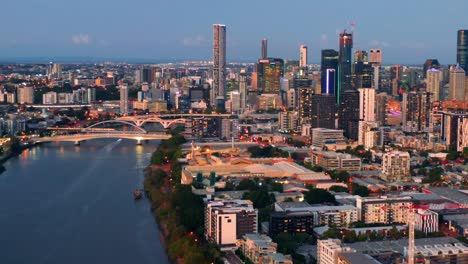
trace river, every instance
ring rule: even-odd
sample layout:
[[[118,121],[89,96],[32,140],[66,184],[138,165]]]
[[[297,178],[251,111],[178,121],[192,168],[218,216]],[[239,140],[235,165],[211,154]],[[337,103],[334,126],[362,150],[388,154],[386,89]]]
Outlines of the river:
[[[6,171],[0,175],[0,264],[19,263],[65,263],[70,264],[77,263],[114,263],[135,263],[142,264],[151,263],[164,264],[168,263],[167,256],[161,243],[159,231],[150,210],[149,201],[145,198],[139,201],[133,199],[133,189],[142,186],[144,176],[142,170],[149,162],[151,154],[157,147],[157,142],[136,146],[135,141],[123,140],[100,139],[85,142],[78,146],[68,143],[48,143],[23,151],[21,155],[11,158],[4,164]]]

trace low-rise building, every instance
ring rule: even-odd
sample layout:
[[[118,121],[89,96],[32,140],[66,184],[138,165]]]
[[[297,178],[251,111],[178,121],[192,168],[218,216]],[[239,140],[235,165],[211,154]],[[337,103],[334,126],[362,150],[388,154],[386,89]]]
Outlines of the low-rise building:
[[[336,206],[324,205],[317,205],[313,206],[305,202],[297,203],[299,202],[276,202],[275,205],[275,212],[308,212],[312,213],[314,226],[325,225],[332,225],[341,227],[345,227],[354,222],[358,221],[358,211],[356,207],[351,205],[340,205]]]
[[[339,130],[322,128],[312,128],[311,130],[312,142],[312,146],[319,148],[322,148],[327,144],[333,143],[334,144],[342,142],[346,142],[343,134],[343,130]]]
[[[315,150],[310,153],[310,160],[313,165],[322,167],[327,170],[334,170],[353,171],[357,171],[361,170],[361,159],[353,156],[349,154],[333,152],[331,151],[325,151]],[[309,160],[305,160],[306,162]]]
[[[417,209],[415,212],[415,229],[426,233],[434,232],[438,232],[439,230],[439,219],[438,214],[434,212],[429,210]]]
[[[420,263],[468,263],[468,247],[460,243],[452,243],[450,244],[438,244],[419,246],[415,246],[414,255],[415,253],[415,259]],[[409,248],[405,247],[405,256],[408,256],[408,249]]]
[[[293,234],[302,233],[313,234],[314,216],[312,212],[301,211],[297,212],[291,212],[274,212],[270,214],[269,233],[272,237],[280,233],[286,233]]]

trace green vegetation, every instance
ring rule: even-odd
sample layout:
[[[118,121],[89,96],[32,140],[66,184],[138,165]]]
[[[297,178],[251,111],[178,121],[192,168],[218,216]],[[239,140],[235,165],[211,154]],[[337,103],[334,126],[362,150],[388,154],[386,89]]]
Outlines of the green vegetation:
[[[331,187],[330,186],[329,191],[338,192],[344,192],[348,193],[349,191],[349,189],[345,187],[336,185],[335,185]]]
[[[291,255],[293,259],[293,263],[306,263],[304,256],[295,253],[295,251],[299,247],[303,245],[308,245],[316,243],[316,238],[313,236],[308,234],[302,233],[295,234],[295,235],[287,233],[281,233],[276,236],[272,238],[274,242],[278,243],[278,247],[277,251],[283,254],[287,255]]]
[[[332,171],[327,171],[331,178],[340,182],[349,183],[350,177],[349,173],[346,171],[342,171],[330,170]]]
[[[358,195],[362,197],[368,197],[370,193],[370,191],[367,187],[363,186],[353,183],[353,190],[352,194],[354,195]]]
[[[180,185],[181,166],[176,160],[179,155],[180,145],[186,141],[182,136],[176,135],[168,140],[163,140],[158,148],[153,155],[152,159],[152,163],[158,165],[169,164],[165,166],[147,167],[144,185],[145,190],[149,195],[151,201],[153,213],[158,220],[165,242],[168,255],[174,262],[189,263],[206,263],[219,262],[222,254],[216,246],[205,241],[203,233],[204,219],[204,205],[202,199],[192,193],[191,186]],[[168,167],[170,164],[170,171],[166,171]]]
[[[280,149],[276,147],[268,146],[264,147],[254,146],[253,146],[248,148],[248,152],[250,153],[252,158],[256,158],[275,157],[285,157],[285,158],[289,157],[289,153]]]
[[[441,177],[441,176],[444,172],[444,169],[440,167],[434,167],[436,168],[432,168],[427,174],[427,171],[424,169],[425,170],[421,172],[422,175],[427,175],[428,177],[424,179],[423,178],[423,183],[430,183],[441,182],[443,181]],[[420,170],[422,170],[421,168]],[[422,173],[424,172],[424,174]]]
[[[323,189],[317,189],[310,185],[306,187],[310,190],[305,194],[304,199],[306,200],[305,201],[311,204],[324,203],[336,203],[336,201],[334,195]]]

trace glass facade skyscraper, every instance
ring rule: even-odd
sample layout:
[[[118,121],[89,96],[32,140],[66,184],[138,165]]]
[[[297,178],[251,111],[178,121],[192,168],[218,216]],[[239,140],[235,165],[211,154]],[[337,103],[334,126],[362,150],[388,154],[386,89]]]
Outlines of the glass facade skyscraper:
[[[468,76],[468,68],[467,70],[468,64],[468,30],[458,30],[457,39],[457,62],[465,71],[465,75]]]
[[[339,71],[338,78],[339,78],[338,85],[337,98],[338,96],[338,102],[340,102],[340,95],[345,91],[352,89],[351,82],[351,61],[352,57],[353,37],[352,33],[349,33],[345,31],[340,33],[339,42],[339,66],[338,73]]]
[[[338,51],[331,49],[326,49],[321,51],[321,93],[324,94],[335,94],[338,76],[337,76],[339,60],[339,55]]]

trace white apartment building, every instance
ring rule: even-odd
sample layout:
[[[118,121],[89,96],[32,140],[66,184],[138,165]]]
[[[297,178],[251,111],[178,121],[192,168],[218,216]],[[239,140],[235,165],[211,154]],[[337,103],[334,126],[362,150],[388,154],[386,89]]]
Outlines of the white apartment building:
[[[214,200],[207,202],[205,210],[205,236],[207,240],[216,243],[223,249],[232,249],[236,248],[236,243],[244,234],[258,233],[258,210],[253,208],[253,203],[248,200]]]

